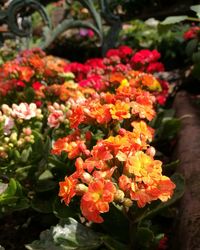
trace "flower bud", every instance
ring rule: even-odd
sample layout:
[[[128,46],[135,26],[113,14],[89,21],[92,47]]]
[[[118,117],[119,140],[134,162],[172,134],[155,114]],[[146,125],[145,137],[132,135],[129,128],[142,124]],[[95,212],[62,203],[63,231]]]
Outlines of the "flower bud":
[[[10,135],[10,141],[12,142],[16,142],[17,140],[17,134],[18,133],[14,132]]]
[[[10,138],[9,137],[5,137],[4,140],[7,144],[10,140]]]
[[[11,149],[12,148],[14,147],[13,143],[9,143],[8,145]]]
[[[154,157],[156,152],[155,148],[151,146],[152,147],[149,147],[146,151],[146,152],[149,156]]]
[[[53,113],[55,110],[53,106],[51,105],[48,106],[48,111]]]
[[[30,127],[26,127],[28,128],[23,128],[23,133],[28,136],[32,134],[32,131]]]
[[[88,191],[88,187],[85,185],[80,183],[78,184],[77,184],[75,188],[77,195],[82,195],[86,192]]]
[[[23,145],[25,141],[23,138],[20,138],[17,142],[17,146],[19,146],[19,147]]]
[[[81,179],[82,181],[83,182],[87,184],[89,184],[92,180],[93,179],[92,175],[88,174],[90,173],[84,172],[82,175]]]
[[[11,111],[11,109],[7,104],[3,104],[1,108],[2,108],[3,113],[7,115],[10,115]]]
[[[123,204],[124,206],[128,208],[132,206],[133,205],[133,201],[131,199],[127,198],[125,198]]]
[[[59,108],[60,110],[60,106],[56,101],[53,105],[54,108],[58,110]]]
[[[114,196],[114,200],[117,202],[122,203],[124,201],[124,197],[125,195],[123,191],[119,189],[120,190],[117,190]]]

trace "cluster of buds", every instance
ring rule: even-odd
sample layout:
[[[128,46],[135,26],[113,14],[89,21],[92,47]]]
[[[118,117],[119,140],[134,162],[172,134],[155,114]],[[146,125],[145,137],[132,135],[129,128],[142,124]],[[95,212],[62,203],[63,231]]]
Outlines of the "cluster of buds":
[[[69,122],[68,118],[71,113],[69,109],[70,105],[59,104],[56,102],[52,104],[54,105],[48,105],[48,113],[49,111],[48,118],[48,122],[47,122],[49,127],[52,128],[57,128],[62,124],[68,125],[69,123]]]
[[[11,107],[4,103],[1,107],[0,116],[1,136],[2,139],[0,143],[0,157],[6,159],[12,153],[13,149],[17,149],[19,152],[30,145],[34,143],[34,136],[32,132],[32,127],[34,127],[36,121],[40,121],[43,117],[41,109],[38,109],[34,103],[29,104],[25,103],[21,103],[18,105],[14,103]]]

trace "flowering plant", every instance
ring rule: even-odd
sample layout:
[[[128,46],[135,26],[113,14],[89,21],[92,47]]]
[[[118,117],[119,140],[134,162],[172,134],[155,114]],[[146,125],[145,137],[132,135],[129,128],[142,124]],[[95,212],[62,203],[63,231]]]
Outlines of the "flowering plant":
[[[9,206],[9,200],[14,194],[17,198],[13,204],[12,209],[23,209],[29,206],[40,212],[54,213],[59,218],[67,218],[74,235],[74,229],[81,226],[70,217],[75,218],[92,229],[96,228],[102,234],[89,233],[87,228],[81,227],[85,234],[93,235],[92,239],[95,246],[87,249],[96,249],[103,245],[111,249],[112,242],[116,245],[116,249],[125,249],[128,244],[146,247],[158,245],[161,236],[150,227],[145,228],[145,220],[161,209],[165,208],[181,196],[182,190],[178,185],[183,182],[181,178],[177,176],[171,179],[162,172],[162,161],[155,159],[156,149],[150,145],[154,136],[154,130],[149,124],[156,116],[157,107],[165,102],[168,92],[168,83],[160,80],[149,73],[164,70],[164,66],[158,61],[160,54],[155,50],[144,50],[137,52],[126,46],[108,51],[105,58],[90,59],[83,64],[79,63],[71,63],[45,55],[42,51],[36,50],[23,52],[15,60],[7,62],[2,66],[1,75],[0,91],[3,102],[0,115],[0,119],[2,143],[0,146],[1,174],[8,178],[9,183],[2,183],[3,192],[0,196],[0,206],[7,210]],[[45,244],[60,245],[52,230],[51,243],[36,241],[26,247],[29,249],[38,249],[38,243],[42,249]],[[78,247],[87,245],[87,236],[85,242],[75,243],[72,239],[70,242]],[[141,236],[147,234],[150,238],[144,243],[138,241]],[[131,224],[130,239],[128,235],[128,224]],[[54,229],[59,234],[59,228],[64,226],[58,226]],[[111,231],[109,223],[115,223]],[[8,191],[14,186],[14,192]],[[69,245],[69,239],[66,233],[66,239]],[[11,96],[14,104],[10,104]],[[120,226],[125,232],[119,231]],[[23,197],[24,202],[19,204]]]

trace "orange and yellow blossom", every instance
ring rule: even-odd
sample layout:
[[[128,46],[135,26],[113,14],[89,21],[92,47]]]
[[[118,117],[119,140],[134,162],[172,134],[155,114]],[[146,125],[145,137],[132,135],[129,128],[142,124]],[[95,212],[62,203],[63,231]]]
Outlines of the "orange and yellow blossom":
[[[74,141],[70,141],[68,136],[63,138],[60,138],[56,141],[54,142],[53,147],[51,151],[52,154],[59,155],[63,152],[67,152],[68,153],[68,157],[69,159],[73,159],[82,154],[83,154],[87,156],[91,155],[90,154],[90,152],[87,148],[85,144],[85,141],[79,139]]]
[[[153,138],[154,134],[154,129],[149,126],[143,121],[134,121],[130,124],[132,125],[134,129],[133,132],[138,135],[139,138],[144,142],[149,141],[147,142],[151,142]]]
[[[81,199],[81,210],[84,217],[90,221],[92,221],[98,223],[102,223],[103,219],[100,215],[100,213],[104,213],[109,211],[109,203],[113,201],[116,190],[116,187],[111,181],[103,179],[99,179],[95,180],[89,184],[87,193],[86,191]]]
[[[152,184],[154,180],[159,180],[162,172],[162,167],[161,169],[162,162],[157,160],[151,159],[153,158],[141,151],[137,151],[135,154],[135,155],[129,157],[125,165],[124,172],[129,175],[133,175],[136,181],[141,182],[142,182],[145,184]]]
[[[88,112],[87,115],[92,118],[100,124],[105,124],[111,121],[112,117],[111,116],[110,110],[110,106],[107,104],[102,105],[99,101],[93,101],[89,104],[88,108]]]
[[[140,81],[141,79],[141,84],[144,86],[148,87],[149,90],[154,91],[161,91],[161,89],[162,89],[160,84],[156,78],[152,75],[151,74],[143,73],[141,76]]]
[[[140,116],[138,117],[142,119],[148,119],[146,120],[150,121],[155,117],[156,113],[152,105],[143,105],[133,101],[131,103],[132,110],[132,114]]]
[[[115,104],[110,104],[110,111],[112,118],[112,119],[116,120],[120,120],[120,121],[124,119],[127,119],[131,117],[130,110],[130,104],[119,100],[117,100]]]
[[[147,185],[143,183],[140,183],[132,182],[130,191],[130,195],[131,199],[137,201],[138,206],[140,207],[144,207],[146,204],[158,199],[159,199],[163,202],[166,202],[173,194],[174,190],[176,186],[175,185],[168,177],[164,176],[160,176],[160,179],[156,180],[152,185]]]
[[[62,202],[63,200],[67,206],[69,204],[71,200],[76,194],[75,188],[77,183],[78,183],[78,180],[74,178],[71,176],[67,177],[65,177],[65,181],[59,182],[60,190],[59,189],[59,193],[58,195],[62,198]]]

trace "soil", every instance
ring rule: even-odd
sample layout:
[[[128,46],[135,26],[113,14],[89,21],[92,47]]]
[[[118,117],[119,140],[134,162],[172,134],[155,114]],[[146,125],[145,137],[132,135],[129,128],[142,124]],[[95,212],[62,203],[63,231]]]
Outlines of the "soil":
[[[179,203],[179,216],[177,216],[176,227],[176,235],[174,245],[174,249],[185,250],[200,250],[200,181],[200,116],[199,107],[194,105],[194,100],[196,97],[184,91],[180,91],[175,97],[174,106],[176,113],[177,118],[181,119],[182,123],[180,132],[178,138],[178,142],[174,154],[180,159],[180,164],[177,170],[179,172],[185,177],[185,182],[186,184],[184,196],[182,198]]]

